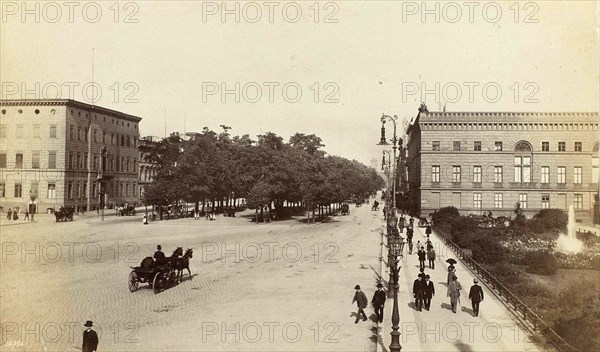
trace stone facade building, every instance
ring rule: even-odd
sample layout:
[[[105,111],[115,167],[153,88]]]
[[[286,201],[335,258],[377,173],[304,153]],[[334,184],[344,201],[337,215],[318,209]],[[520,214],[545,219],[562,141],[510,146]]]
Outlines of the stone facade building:
[[[590,222],[597,206],[599,168],[598,159],[598,113],[553,113],[481,112],[429,112],[423,104],[415,121],[407,128],[408,142],[408,170],[410,211],[423,217],[442,207],[454,206],[464,214],[477,214],[492,211],[493,215],[514,216],[513,211],[517,202],[521,204],[526,216],[530,217],[542,208],[554,208],[567,209],[570,204],[574,205],[577,221]]]
[[[143,203],[145,191],[145,187],[151,183],[156,176],[158,170],[157,166],[148,161],[148,155],[155,149],[159,139],[158,137],[147,136],[140,138],[138,143],[139,157],[139,166],[138,189],[139,201]]]
[[[0,205],[5,210],[16,207],[22,210],[32,202],[30,196],[36,200],[37,212],[43,212],[63,206],[76,207],[81,210],[93,210],[98,208],[100,203],[100,187],[99,176],[103,177],[106,206],[111,207],[125,203],[133,204],[137,202],[138,160],[137,146],[140,117],[72,100],[0,100]],[[99,172],[102,162],[103,148],[106,148],[104,173]]]

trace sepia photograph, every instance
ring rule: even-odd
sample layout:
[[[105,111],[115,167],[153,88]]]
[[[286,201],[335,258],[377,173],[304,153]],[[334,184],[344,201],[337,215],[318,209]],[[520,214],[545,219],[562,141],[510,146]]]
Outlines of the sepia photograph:
[[[204,352],[215,351],[500,352],[600,352],[600,134],[600,0],[497,0],[493,1],[393,0],[200,1],[191,0],[0,0],[0,352]]]

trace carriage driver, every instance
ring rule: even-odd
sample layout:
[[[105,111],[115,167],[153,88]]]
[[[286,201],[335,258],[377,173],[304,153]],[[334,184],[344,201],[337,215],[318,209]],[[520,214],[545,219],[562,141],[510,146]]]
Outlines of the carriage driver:
[[[156,262],[155,264],[157,265],[161,265],[164,264],[165,260],[165,255],[162,251],[162,249],[161,245],[157,245],[157,250],[154,254],[154,258]]]

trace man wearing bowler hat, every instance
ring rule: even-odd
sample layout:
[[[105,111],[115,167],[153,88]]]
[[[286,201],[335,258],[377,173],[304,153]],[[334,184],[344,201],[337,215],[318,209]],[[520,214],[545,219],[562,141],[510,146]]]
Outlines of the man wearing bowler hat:
[[[430,275],[425,275],[424,296],[424,305],[426,310],[428,311],[430,310],[431,300],[432,298],[435,294],[435,290],[434,285],[432,281],[430,281]]]
[[[93,325],[92,321],[88,320],[84,325],[86,328],[83,333],[83,337],[82,352],[95,352],[97,349],[98,341],[98,337],[95,331],[91,329]]]
[[[361,290],[360,285],[356,285],[355,288],[356,292],[353,299],[352,303],[357,302],[358,310],[356,319],[355,324],[358,323],[359,320],[361,316],[361,313],[364,318],[362,319],[366,322],[367,318],[367,317],[363,309],[367,307],[368,301],[366,295]]]
[[[478,280],[474,278],[474,285],[470,288],[469,297],[472,303],[472,308],[475,316],[478,316],[479,312],[479,305],[482,300],[483,302],[484,296],[482,288],[478,285]]]
[[[386,299],[386,295],[384,291],[383,290],[383,285],[379,282],[377,286],[379,288],[378,289],[374,294],[372,301],[372,304],[375,310],[375,313],[379,322],[381,323],[383,322],[383,318],[384,306]]]

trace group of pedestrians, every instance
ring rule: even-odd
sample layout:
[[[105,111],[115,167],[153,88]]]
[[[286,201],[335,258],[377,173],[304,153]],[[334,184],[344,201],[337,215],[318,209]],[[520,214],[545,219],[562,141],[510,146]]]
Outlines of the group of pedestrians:
[[[375,292],[371,301],[375,311],[376,318],[379,323],[383,323],[383,315],[386,298],[386,294],[383,288],[383,284],[379,283],[377,286],[378,288]],[[368,304],[367,298],[365,294],[361,289],[360,285],[355,285],[355,294],[352,303],[356,302],[357,304],[358,310],[355,322],[357,324],[362,317],[365,322],[367,319],[366,313],[364,311]]]
[[[13,221],[19,220],[18,212],[16,208],[14,211],[10,208],[9,208],[7,212],[7,220],[15,220]],[[31,220],[30,217],[30,213],[28,209],[26,209],[25,212],[24,221],[28,220],[33,221],[34,213],[31,213]]]

